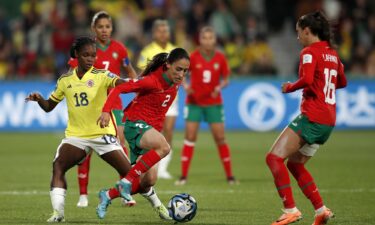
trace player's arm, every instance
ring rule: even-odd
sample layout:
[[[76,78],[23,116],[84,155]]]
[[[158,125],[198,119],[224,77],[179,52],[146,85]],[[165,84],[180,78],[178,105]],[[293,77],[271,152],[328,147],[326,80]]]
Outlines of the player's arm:
[[[37,92],[29,94],[29,96],[25,98],[26,103],[27,102],[30,101],[36,101],[41,108],[46,112],[50,112],[51,111],[55,108],[58,103],[50,98],[47,100],[46,100],[42,97],[40,93],[35,93]]]
[[[124,69],[129,78],[135,79],[136,77],[137,79],[137,75],[132,65],[131,66],[130,62],[128,66],[124,66]]]
[[[121,93],[129,93],[134,92],[145,91],[150,90],[156,87],[155,81],[149,76],[139,80],[135,79],[117,79],[115,82],[115,88],[113,88],[108,96],[106,101],[103,107],[101,116],[97,119],[97,124],[99,124],[101,128],[107,127],[109,124],[111,118],[110,113],[116,100]]]
[[[229,65],[226,58],[224,56],[222,59],[222,70],[221,72],[222,78],[219,84],[219,85],[216,86],[212,94],[213,97],[216,97],[221,91],[224,88],[229,84],[229,78],[230,70]]]
[[[306,87],[312,84],[314,80],[314,73],[316,65],[316,60],[314,56],[311,52],[303,52],[300,60],[301,62],[301,73],[298,80],[297,81],[293,83],[287,82],[282,84],[282,92],[285,93],[293,92],[299,89],[305,88]]]
[[[347,81],[346,77],[344,73],[344,65],[340,62],[339,68],[338,71],[337,81],[336,88],[337,89],[343,88],[347,86]]]
[[[187,81],[187,76],[185,76],[182,82],[182,85],[184,89],[187,94],[188,95],[194,93],[194,91],[191,87],[191,86]]]

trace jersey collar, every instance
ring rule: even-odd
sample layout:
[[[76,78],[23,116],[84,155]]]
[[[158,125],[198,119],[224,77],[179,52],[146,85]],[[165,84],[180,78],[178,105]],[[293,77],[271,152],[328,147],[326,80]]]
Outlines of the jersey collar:
[[[199,50],[199,52],[204,59],[208,62],[211,61],[214,56],[215,56],[216,52],[215,50],[211,52],[213,53],[209,54],[205,54],[202,50]]]
[[[172,86],[174,84],[172,80],[169,79],[166,73],[162,73],[162,76],[165,82],[170,86]]]
[[[106,51],[111,43],[111,39],[109,39],[107,43],[105,45],[101,45],[97,40],[96,44],[97,48],[98,48],[103,51]]]
[[[94,67],[93,66],[87,70],[80,79],[78,76],[77,71],[78,67],[77,66],[74,70],[74,78],[77,80],[83,81],[87,78],[85,77],[89,77],[87,75],[88,73],[89,75]]]
[[[309,46],[312,47],[324,47],[329,46],[329,45],[327,41],[320,41],[313,43]]]

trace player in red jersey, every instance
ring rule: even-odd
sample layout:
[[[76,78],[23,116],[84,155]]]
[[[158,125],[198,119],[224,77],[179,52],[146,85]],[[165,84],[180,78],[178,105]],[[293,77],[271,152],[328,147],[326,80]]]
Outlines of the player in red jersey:
[[[163,219],[170,219],[168,211],[160,201],[151,201],[156,194],[153,187],[157,180],[157,167],[153,167],[157,163],[169,153],[171,148],[165,138],[161,133],[166,113],[176,96],[179,87],[190,66],[190,61],[188,53],[183,48],[177,48],[168,53],[161,53],[156,55],[147,65],[144,71],[139,79],[130,80],[125,84],[113,89],[109,95],[103,108],[103,112],[98,121],[101,127],[107,127],[110,121],[110,112],[114,104],[115,99],[122,93],[136,92],[137,94],[130,104],[124,109],[125,135],[131,151],[131,163],[134,165],[127,175],[116,184],[116,188],[99,191],[100,202],[97,208],[97,213],[101,219],[104,217],[108,206],[112,199],[120,196],[128,201],[132,201],[131,195],[138,192],[145,196],[149,196],[148,199]]]
[[[130,62],[126,47],[121,43],[115,40],[111,39],[112,27],[112,20],[108,13],[104,11],[100,11],[93,16],[91,27],[96,36],[97,56],[94,66],[99,69],[103,69],[108,70],[115,74],[120,75],[121,73],[121,68],[123,68],[128,77],[134,78],[137,76]],[[80,193],[80,197],[76,207],[88,207],[88,194],[87,190],[89,177],[91,154],[89,154],[86,160],[78,166],[78,177]],[[125,138],[123,134],[124,130],[124,125],[121,120],[123,116],[121,99],[118,97],[113,108],[113,113],[115,117],[116,121],[117,136],[126,154],[127,152],[125,145]],[[77,59],[71,58],[68,63],[73,68],[77,67]]]
[[[230,70],[225,56],[220,52],[216,50],[216,34],[212,27],[203,27],[200,33],[200,48],[194,51],[191,55],[191,67],[190,65],[191,74],[190,85],[186,84],[184,85],[187,95],[185,110],[185,139],[181,157],[181,162],[182,174],[179,180],[174,184],[179,185],[184,185],[187,179],[190,163],[192,159],[195,144],[200,123],[202,119],[209,123],[212,134],[218,149],[219,153],[226,175],[227,180],[229,184],[234,184],[235,180],[232,171],[231,164],[230,149],[225,139],[224,126],[224,122],[223,101],[221,95],[221,89],[228,85]]]
[[[326,224],[329,219],[333,217],[332,211],[325,206],[313,178],[304,165],[314,154],[320,145],[325,143],[329,137],[335,124],[336,116],[336,110],[335,89],[344,88],[347,84],[343,66],[336,51],[332,47],[330,26],[328,21],[322,12],[315,12],[304,15],[299,19],[296,26],[299,41],[304,47],[300,54],[299,78],[296,82],[292,83],[287,82],[282,85],[282,93],[289,93],[299,89],[303,89],[303,98],[301,106],[301,114],[290,123],[282,132],[273,145],[270,152],[266,155],[266,162],[272,173],[277,190],[283,202],[284,208],[284,212],[279,219],[275,221],[272,225],[281,225],[293,223],[301,219],[302,215],[296,206],[293,198],[288,169],[297,181],[299,186],[304,194],[311,202],[315,210],[315,217],[313,225]],[[288,159],[286,165],[283,162]]]

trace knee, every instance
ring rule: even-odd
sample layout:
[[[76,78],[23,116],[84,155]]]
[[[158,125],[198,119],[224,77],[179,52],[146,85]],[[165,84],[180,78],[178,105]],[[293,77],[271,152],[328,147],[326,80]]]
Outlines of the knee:
[[[64,172],[65,164],[62,160],[60,160],[57,158],[53,163],[53,173],[56,174],[63,174],[65,171]]]
[[[304,164],[302,163],[297,162],[293,162],[289,160],[287,162],[287,167],[291,172],[296,171],[304,167]]]
[[[170,145],[166,142],[164,143],[160,146],[160,150],[159,148],[162,157],[164,157],[168,155],[170,153],[171,149]]]
[[[215,143],[220,146],[221,145],[225,144],[226,143],[225,138],[224,136],[216,136],[215,139]]]
[[[284,159],[274,154],[270,153],[269,152],[266,156],[266,162],[268,166],[272,171],[277,170],[278,170],[279,166],[279,165],[284,163]]]

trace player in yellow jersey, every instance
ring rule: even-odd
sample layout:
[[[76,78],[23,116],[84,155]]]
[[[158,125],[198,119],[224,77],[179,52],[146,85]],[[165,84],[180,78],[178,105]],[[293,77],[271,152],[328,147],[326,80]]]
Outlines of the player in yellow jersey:
[[[167,21],[159,19],[154,21],[152,29],[152,33],[153,41],[148,45],[144,47],[140,54],[140,57],[137,64],[138,68],[141,70],[145,69],[147,62],[149,61],[156,55],[164,52],[169,53],[176,48],[170,41],[170,28]],[[178,102],[176,98],[166,114],[166,117],[163,126],[163,134],[171,147],[172,145],[173,132],[178,112]],[[172,177],[167,169],[171,158],[172,150],[168,155],[159,162],[158,173],[158,177],[162,179],[171,179]]]
[[[71,49],[71,56],[78,59],[78,67],[59,78],[55,89],[47,101],[38,93],[32,93],[24,100],[29,101],[36,101],[44,111],[49,112],[53,110],[59,102],[66,98],[68,113],[68,124],[65,132],[65,136],[58,148],[53,163],[53,167],[50,196],[54,213],[46,222],[64,222],[64,208],[67,185],[65,177],[65,174],[69,169],[83,161],[90,151],[95,151],[100,157],[114,168],[123,178],[131,168],[129,160],[123,151],[116,137],[115,125],[113,121],[113,116],[111,122],[107,127],[101,128],[97,123],[97,119],[101,114],[101,110],[107,97],[107,89],[126,82],[107,70],[99,70],[93,67],[96,56],[96,50],[95,41],[88,37],[77,38]],[[150,200],[148,195],[144,197],[150,201],[160,201],[155,193]],[[131,201],[127,205],[134,205],[136,201]]]

